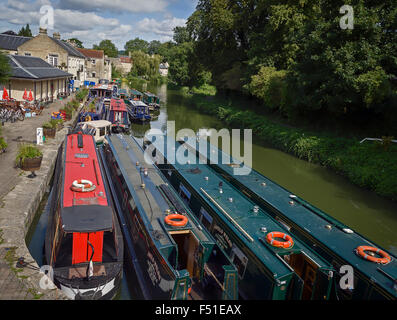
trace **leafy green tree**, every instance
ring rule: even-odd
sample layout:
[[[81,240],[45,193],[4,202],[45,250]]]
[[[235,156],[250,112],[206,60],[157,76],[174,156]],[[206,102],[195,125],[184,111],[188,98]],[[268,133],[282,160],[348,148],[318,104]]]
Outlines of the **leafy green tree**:
[[[0,53],[0,87],[1,91],[3,89],[1,85],[7,83],[8,80],[11,73],[11,69],[8,58],[1,50]]]
[[[150,69],[149,56],[145,53],[141,51],[135,51],[131,52],[131,58],[133,62],[131,73],[134,76],[138,76],[145,77],[149,76],[150,72]]]
[[[77,48],[81,48],[82,49],[84,48],[83,43],[83,42],[76,38],[72,38],[68,40],[73,43]]]
[[[179,85],[184,86],[188,86],[192,84],[192,73],[190,68],[191,62],[190,58],[193,53],[193,43],[189,42],[185,42],[177,46],[172,47],[169,52],[169,65],[170,63],[169,72],[169,76],[171,80]]]
[[[32,37],[32,34],[29,24],[27,24],[26,27],[22,27],[19,32],[18,34],[19,36]]]
[[[114,58],[118,57],[118,50],[111,40],[102,40],[99,45],[95,45],[94,44],[93,49],[98,50],[103,50],[106,56]]]
[[[156,40],[154,40],[150,42],[148,46],[148,52],[150,55],[155,54],[160,54],[160,49],[162,45],[160,41]]]
[[[133,40],[128,41],[125,45],[125,50],[126,52],[139,51],[146,53],[148,53],[149,49],[149,43],[146,41],[137,37]]]
[[[190,42],[191,40],[191,38],[188,30],[187,27],[184,27],[179,26],[175,27],[173,31],[174,31],[173,39],[177,44],[181,44],[186,42]]]

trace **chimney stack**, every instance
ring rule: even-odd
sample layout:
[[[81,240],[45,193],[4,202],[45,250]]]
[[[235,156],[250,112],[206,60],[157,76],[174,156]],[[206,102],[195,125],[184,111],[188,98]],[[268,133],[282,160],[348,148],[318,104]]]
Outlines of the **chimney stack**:
[[[59,32],[57,32],[53,34],[53,38],[57,40],[61,40],[61,36]]]
[[[42,35],[47,35],[47,29],[43,28],[40,27],[39,30],[39,34]]]

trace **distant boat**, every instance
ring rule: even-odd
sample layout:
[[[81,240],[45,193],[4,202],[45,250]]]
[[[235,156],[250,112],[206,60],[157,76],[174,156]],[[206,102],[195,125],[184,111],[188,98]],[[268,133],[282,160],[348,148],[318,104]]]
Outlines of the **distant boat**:
[[[152,116],[150,114],[149,108],[146,104],[141,101],[135,101],[131,100],[133,101],[128,101],[127,105],[129,114],[132,121],[140,123],[150,121],[152,120]]]
[[[145,92],[143,96],[143,101],[148,105],[153,108],[158,109],[160,108],[160,98],[157,97],[157,96],[150,92]]]
[[[118,220],[113,208],[113,204],[106,180],[103,175],[103,169],[98,157],[94,139],[91,135],[75,134],[67,135],[62,152],[59,152],[54,175],[55,179],[52,194],[49,201],[50,212],[45,243],[45,253],[46,263],[53,268],[55,285],[63,291],[70,299],[82,300],[112,299],[120,289],[123,266],[123,239]]]
[[[143,94],[141,92],[134,89],[131,89],[130,92],[130,99],[136,101],[142,101],[143,97]]]
[[[145,163],[143,150],[131,136],[114,135],[107,138],[107,143],[99,150],[108,176],[111,180],[110,184],[113,196],[118,202],[117,210],[122,226],[126,247],[126,263],[132,265],[136,275],[136,283],[145,299],[158,300],[238,300],[238,278],[237,271],[231,261],[201,223],[195,218],[179,196],[169,187],[161,173],[154,167]]]
[[[74,133],[78,133],[80,132],[84,134],[91,135],[93,136],[97,145],[102,145],[104,141],[106,136],[111,134],[111,127],[112,123],[108,121],[104,120],[97,120],[95,121],[81,122],[77,124],[75,130],[74,128]]]
[[[130,128],[130,123],[128,110],[124,100],[118,99],[111,99],[109,108],[104,104],[102,108],[102,119],[108,121],[112,123],[111,127],[113,133],[127,132]]]

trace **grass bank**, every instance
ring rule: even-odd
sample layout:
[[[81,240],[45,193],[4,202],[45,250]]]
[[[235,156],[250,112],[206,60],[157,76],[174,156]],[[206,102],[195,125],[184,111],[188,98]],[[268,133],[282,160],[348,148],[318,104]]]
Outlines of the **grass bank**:
[[[195,93],[191,90],[181,89],[185,96],[190,98],[192,106],[204,113],[215,116],[231,128],[251,128],[256,136],[271,144],[273,147],[296,156],[301,159],[327,167],[337,173],[346,177],[354,184],[373,191],[384,197],[397,201],[397,145],[392,143],[390,138],[385,138],[382,142],[369,142],[359,143],[364,137],[352,137],[346,138],[335,136],[334,134],[325,132],[319,133],[300,128],[294,128],[271,120],[265,116],[249,110],[241,110],[241,104],[237,106],[222,97],[205,95],[203,92]]]

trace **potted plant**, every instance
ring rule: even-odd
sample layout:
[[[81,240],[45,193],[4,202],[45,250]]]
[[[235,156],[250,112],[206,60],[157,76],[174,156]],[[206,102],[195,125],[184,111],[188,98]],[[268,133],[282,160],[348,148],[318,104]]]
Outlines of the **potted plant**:
[[[53,120],[52,120],[48,122],[43,124],[42,126],[43,128],[43,133],[46,139],[51,138],[55,138],[56,132],[57,131]]]
[[[31,175],[27,176],[30,178],[36,177],[35,172],[40,169],[43,155],[39,148],[31,144],[20,144],[16,158],[16,165],[24,171],[31,171]]]

